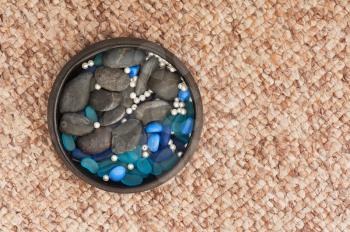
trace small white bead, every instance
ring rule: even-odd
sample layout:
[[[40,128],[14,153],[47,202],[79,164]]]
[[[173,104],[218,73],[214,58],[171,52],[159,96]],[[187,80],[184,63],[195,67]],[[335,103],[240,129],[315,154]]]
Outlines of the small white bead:
[[[178,111],[177,113],[177,109],[172,109],[171,112],[171,114],[175,116],[176,114],[177,116]]]
[[[127,166],[127,167],[129,170],[133,170],[134,169],[134,165],[131,163],[130,162]]]
[[[151,52],[150,53],[149,51],[148,56],[153,56],[155,54]]]
[[[182,85],[181,90],[182,91],[187,91],[188,87],[186,85]]]
[[[132,81],[130,83],[130,87],[134,88],[136,86],[136,82]]]
[[[131,81],[134,81],[136,84],[138,76],[135,76],[131,78]]]
[[[139,97],[140,101],[145,101],[146,98],[145,95],[140,95]]]
[[[161,68],[165,67],[166,63],[162,60],[159,61],[159,65]]]
[[[187,142],[184,146],[185,147],[189,146],[188,145]]]
[[[127,120],[128,119],[124,118],[120,121],[123,123],[125,123]]]
[[[178,157],[181,157],[183,154],[183,152],[179,152],[177,153]]]
[[[95,85],[95,89],[98,90],[102,89],[101,88],[101,84],[100,86],[97,82]]]
[[[148,149],[148,147],[145,143],[142,147],[143,152],[144,151],[147,151]]]
[[[173,99],[175,100],[173,101],[179,102],[179,98],[177,97]]]
[[[148,158],[149,157],[149,153],[147,151],[143,151],[142,154],[143,159],[144,158]]]
[[[136,93],[135,92],[131,92],[130,94],[130,98],[133,99],[136,97]]]
[[[183,85],[184,84],[180,83],[178,85],[178,89],[181,89]]]
[[[108,175],[104,175],[103,178],[103,180],[107,182],[108,180],[109,182],[109,176]]]
[[[176,70],[174,67],[170,66],[169,69],[170,72],[175,72]]]
[[[89,59],[88,64],[90,67],[94,66],[94,61],[93,60],[90,60]]]
[[[180,114],[182,115],[186,115],[187,112],[185,108],[181,108]]]
[[[177,108],[177,113],[181,113],[182,109],[183,108]]]
[[[152,94],[154,92],[150,89],[147,91]]]
[[[190,96],[189,101],[190,102],[192,102],[192,98]]]
[[[130,72],[130,68],[129,67],[125,67],[127,68],[124,68],[124,72],[127,74],[131,73]]]
[[[100,126],[101,126],[99,122],[94,122],[93,126],[94,124],[94,128],[97,128],[95,129],[100,128]]]
[[[111,161],[116,162],[118,159],[117,155],[112,155],[111,157]]]
[[[138,104],[140,101],[141,100],[137,97],[136,97],[133,99],[135,104]]]
[[[135,104],[134,103],[131,107],[132,110],[136,110],[137,109],[137,105]]]
[[[83,69],[87,69],[89,67],[88,63],[84,62],[82,65],[82,67]]]
[[[150,97],[151,95],[152,94],[148,91],[145,91],[144,96],[146,97]]]
[[[172,151],[175,151],[176,149],[176,145],[174,144],[170,144],[169,147]]]
[[[183,102],[179,102],[179,107],[185,107],[185,103]]]
[[[171,134],[174,134],[174,131],[171,131]]]
[[[169,145],[173,144],[173,140],[171,138],[168,143],[168,145]]]
[[[174,107],[177,108],[180,106],[179,103],[180,102],[175,101],[173,104]]]
[[[127,108],[126,111],[127,114],[131,114],[133,112],[132,108]]]

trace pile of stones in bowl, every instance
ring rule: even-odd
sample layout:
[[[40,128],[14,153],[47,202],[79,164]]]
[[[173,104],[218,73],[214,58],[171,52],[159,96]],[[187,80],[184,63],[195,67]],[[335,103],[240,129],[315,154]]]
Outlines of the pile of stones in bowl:
[[[160,176],[174,167],[184,153],[190,140],[195,118],[193,104],[190,90],[179,73],[169,62],[157,55],[140,49],[132,48],[115,48],[101,53],[82,63],[80,73],[67,81],[64,86],[60,96],[59,107],[60,114],[59,127],[62,145],[76,163],[102,180],[106,181],[117,182],[125,186],[134,186],[141,185],[147,178]]]

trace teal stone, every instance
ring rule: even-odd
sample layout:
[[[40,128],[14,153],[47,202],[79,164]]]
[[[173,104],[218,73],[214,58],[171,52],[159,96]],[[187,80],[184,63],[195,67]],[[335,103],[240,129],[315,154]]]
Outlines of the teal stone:
[[[74,139],[72,135],[67,135],[69,134],[62,133],[61,136],[63,146],[66,151],[73,151],[76,147]]]
[[[185,122],[182,123],[182,126],[181,133],[187,135],[191,133],[193,129],[193,126],[194,122],[193,118],[187,118]]]
[[[148,174],[152,172],[152,167],[148,160],[148,159],[143,158],[145,159],[140,159],[136,162],[136,166],[139,171],[144,174]]]
[[[189,141],[190,137],[187,135],[181,134],[177,134],[175,135],[178,140],[184,144],[187,144]]]
[[[177,163],[179,159],[179,157],[175,155],[174,154],[171,158],[160,163],[160,167],[161,166],[163,171],[168,171],[174,167]]]
[[[87,117],[90,121],[97,122],[98,120],[97,114],[95,110],[90,106],[86,106],[84,110],[85,117]]]
[[[81,160],[81,166],[85,168],[89,171],[94,174],[97,173],[97,172],[99,168],[98,163],[94,160],[90,158],[85,158]]]
[[[152,170],[151,174],[156,175],[156,176],[161,174],[162,172],[162,168],[160,164],[156,162],[152,162],[152,161],[150,162],[152,166]]]
[[[193,102],[187,101],[185,104],[186,109],[187,113],[186,112],[187,116],[188,116],[193,118],[194,116],[194,107]]]
[[[110,159],[105,159],[105,160],[98,162],[99,168],[102,168],[108,166],[112,164],[115,164],[119,162],[117,161],[115,162]]]
[[[182,134],[183,124],[186,120],[188,118],[184,115],[177,115],[172,122],[171,127],[171,129],[176,135],[177,133]]]
[[[164,118],[163,123],[163,124],[167,126],[171,126],[172,123],[175,118],[175,116],[170,114],[169,114]]]
[[[102,53],[100,53],[96,55],[94,59],[94,65],[97,66],[101,66],[103,62],[103,57]]]
[[[141,159],[141,146],[137,146],[134,150],[122,153],[119,155],[118,156],[118,160],[125,163],[135,163],[140,157]]]
[[[119,165],[118,164],[117,162],[112,163],[114,164],[110,164],[103,167],[100,167],[97,172],[97,174],[99,177],[103,177],[105,175],[109,175],[110,170]]]
[[[126,174],[122,180],[120,181],[124,184],[128,186],[136,186],[141,184],[143,180],[143,178],[141,176],[132,174]]]
[[[145,174],[141,172],[135,168],[135,169],[132,170],[128,172],[129,174],[138,175],[142,177],[142,178],[146,178],[148,175],[149,174]]]

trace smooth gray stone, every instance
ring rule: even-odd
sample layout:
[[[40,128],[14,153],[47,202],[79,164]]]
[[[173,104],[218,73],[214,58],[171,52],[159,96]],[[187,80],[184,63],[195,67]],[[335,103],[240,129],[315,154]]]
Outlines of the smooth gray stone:
[[[154,71],[151,76],[148,82],[148,88],[155,92],[157,96],[165,100],[172,100],[177,96],[178,92],[178,85],[181,79],[179,75],[175,72],[171,72],[166,69],[159,69],[155,71]]]
[[[109,111],[115,108],[120,104],[122,99],[122,95],[120,93],[116,92],[112,92],[101,89],[102,90],[96,90],[91,93],[89,104],[96,110],[99,111]]]
[[[116,48],[108,51],[104,54],[103,59],[103,64],[108,67],[113,68],[123,68],[141,64],[145,59],[146,54],[143,50],[131,48]]]
[[[122,105],[127,108],[131,107],[132,103],[133,105],[133,101],[130,97],[130,93],[134,91],[134,89],[133,88],[129,86],[128,88],[121,92],[122,96]]]
[[[124,107],[120,105],[114,109],[113,110],[104,112],[101,118],[100,117],[100,122],[101,126],[108,126],[116,123],[122,119],[124,117],[125,113],[125,107]]]
[[[64,88],[61,97],[60,102],[59,109],[61,113],[70,112],[76,112],[81,110],[85,107],[87,103],[89,98],[90,88],[90,82],[92,77],[92,73],[90,73],[86,72],[79,75],[73,79],[68,82],[67,83]]]
[[[65,113],[61,118],[59,128],[61,132],[72,135],[81,136],[89,133],[93,131],[94,129],[93,122],[81,114],[77,113]]]
[[[136,148],[140,139],[142,131],[142,126],[140,121],[136,119],[129,119],[129,120],[122,124],[112,130],[112,151],[119,154]]]
[[[143,122],[143,125],[145,125],[152,121],[162,121],[166,114],[170,111],[171,107],[168,102],[161,100],[156,100],[152,101],[146,102],[138,106],[136,110],[134,111],[135,117]]]
[[[90,154],[94,154],[99,153],[106,150],[107,149],[111,146],[111,133],[112,129],[108,127],[103,127],[96,129],[91,133],[77,138],[77,146],[85,153]]]
[[[125,89],[129,86],[130,80],[128,76],[122,69],[118,69],[106,67],[98,67],[95,73],[94,79],[95,78],[97,83],[103,88],[112,91],[121,91]]]
[[[138,95],[140,95],[144,93],[147,89],[147,85],[149,78],[154,70],[159,67],[159,62],[157,58],[155,57],[151,57],[151,58],[147,60],[141,68],[140,74],[136,84],[135,93]]]

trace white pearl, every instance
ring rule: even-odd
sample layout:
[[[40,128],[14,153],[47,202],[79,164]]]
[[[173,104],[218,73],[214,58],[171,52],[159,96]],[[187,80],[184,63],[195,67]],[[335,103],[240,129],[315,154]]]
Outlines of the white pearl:
[[[130,94],[130,98],[133,99],[136,97],[136,93],[135,92],[131,92]]]
[[[173,144],[173,140],[171,138],[168,143],[168,145],[169,145]]]
[[[133,170],[134,169],[134,165],[131,163],[130,162],[127,166],[127,167],[129,170]]]
[[[148,149],[148,147],[145,143],[142,147],[143,152],[144,151],[147,151]]]
[[[136,86],[136,82],[132,81],[130,83],[130,87],[134,88]]]
[[[136,110],[137,109],[137,105],[135,104],[134,103],[131,107],[132,110]]]
[[[155,54],[151,52],[150,53],[149,51],[148,56],[153,56]]]
[[[187,142],[184,146],[185,147],[189,146],[188,145]]]
[[[129,67],[125,67],[127,68],[124,68],[124,72],[127,74],[131,73],[130,72],[130,68]]]
[[[103,178],[103,180],[107,182],[108,180],[109,182],[109,176],[108,175],[104,175]]]
[[[116,162],[118,159],[117,155],[112,155],[111,157],[111,161]]]
[[[94,66],[94,61],[93,60],[90,60],[89,59],[88,64],[90,67]]]
[[[144,96],[146,97],[150,97],[151,93],[149,91],[145,91]]]
[[[178,157],[181,157],[183,154],[183,152],[179,152],[177,153]]]
[[[101,88],[101,84],[100,86],[97,82],[95,85],[95,89],[98,90],[102,89]]]
[[[178,89],[181,89],[183,84],[181,83],[178,84]]]
[[[160,62],[159,60],[159,65],[161,68],[165,67],[166,63],[162,60]]]
[[[95,129],[100,128],[100,126],[101,126],[99,122],[94,122],[93,126],[95,127],[93,128],[97,128]]]
[[[145,95],[140,95],[139,97],[140,101],[145,101],[146,98]]]
[[[173,99],[175,100],[173,101],[179,102],[179,98],[177,97]]]
[[[174,134],[174,131],[171,131],[171,134]]]
[[[179,107],[185,107],[185,103],[183,102],[179,102]]]
[[[137,97],[136,97],[133,99],[135,104],[138,104],[140,101],[141,100]]]
[[[132,108],[127,108],[126,111],[127,114],[131,114],[133,112]]]
[[[154,92],[150,89],[147,91],[152,94]]]
[[[187,112],[185,108],[181,108],[180,114],[183,115],[185,115]]]
[[[182,85],[181,89],[180,87],[181,91],[187,91],[187,89],[188,89],[186,85]]]
[[[84,62],[82,65],[82,67],[83,69],[87,69],[89,67],[88,63]]]
[[[176,145],[174,144],[170,144],[169,147],[172,151],[175,151],[176,149]]]
[[[189,101],[192,102],[192,98],[190,96]]]
[[[176,100],[173,104],[174,107],[177,108],[179,107],[179,102],[176,102]]]
[[[136,83],[137,82],[137,78],[139,77],[135,76],[134,77],[133,76],[131,80],[135,82]]]
[[[177,113],[181,113],[181,109],[183,108],[177,108]]]
[[[176,70],[174,67],[170,66],[169,69],[170,72],[175,72]]]
[[[177,115],[177,109],[172,109],[171,112],[172,115]]]
[[[125,123],[127,120],[128,119],[124,118],[120,121],[123,123]]]
[[[143,151],[145,152],[142,152],[142,157],[144,158],[148,158],[149,157],[149,153],[147,151]]]

